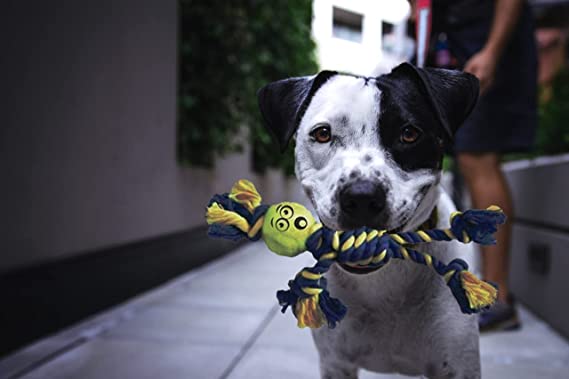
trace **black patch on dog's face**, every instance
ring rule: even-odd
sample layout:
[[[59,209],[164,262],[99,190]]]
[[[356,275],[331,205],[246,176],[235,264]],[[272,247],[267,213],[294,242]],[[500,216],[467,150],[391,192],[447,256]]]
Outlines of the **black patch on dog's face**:
[[[394,160],[406,171],[421,169],[440,169],[444,152],[450,151],[453,138],[455,133],[475,106],[478,98],[478,80],[472,75],[456,71],[433,69],[420,69],[408,64],[401,64],[390,73],[377,78],[377,84],[381,92],[381,106],[382,112],[379,119],[381,141]],[[413,143],[401,142],[401,134],[406,125],[420,130],[420,137]]]
[[[418,88],[410,83],[401,83],[401,88],[380,88],[382,92],[381,105],[382,112],[380,116],[379,127],[380,138],[384,147],[396,163],[405,171],[411,171],[419,169],[440,169],[444,152],[444,136],[445,132],[430,110],[424,94],[421,94]],[[414,143],[407,143],[400,141],[403,128],[407,126],[414,127],[420,131],[420,137]]]
[[[428,217],[428,208],[436,195],[436,191],[428,191],[437,183],[444,147],[449,146],[455,132],[475,104],[478,91],[476,79],[471,75],[455,71],[416,68],[408,64],[401,64],[390,73],[376,78],[366,78],[326,71],[311,77],[287,79],[269,84],[259,91],[259,104],[266,126],[276,138],[282,149],[292,136],[296,135],[295,172],[316,210],[321,221],[332,228],[349,229],[364,225],[389,230],[401,230],[416,217]],[[386,191],[381,197],[377,191],[356,193],[351,200],[359,202],[356,208],[349,206],[342,208],[340,194],[344,193],[358,181],[367,182]],[[316,142],[311,134],[317,127],[327,124],[331,130],[331,139],[325,143]],[[404,139],[407,143],[402,142],[401,133],[406,125],[420,130],[419,137],[408,131]],[[382,209],[375,204],[373,198],[382,200]],[[356,209],[363,210],[374,208],[374,212],[352,212]],[[346,213],[353,213],[348,223]]]

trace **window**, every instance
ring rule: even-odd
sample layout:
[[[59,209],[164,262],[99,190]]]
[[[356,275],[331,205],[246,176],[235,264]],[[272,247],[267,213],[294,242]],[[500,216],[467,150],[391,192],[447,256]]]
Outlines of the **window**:
[[[392,33],[394,25],[390,23],[383,21],[382,24],[382,36],[384,36]]]
[[[362,43],[362,33],[363,15],[335,7],[333,7],[333,28],[332,33],[333,37],[339,38],[359,43]]]

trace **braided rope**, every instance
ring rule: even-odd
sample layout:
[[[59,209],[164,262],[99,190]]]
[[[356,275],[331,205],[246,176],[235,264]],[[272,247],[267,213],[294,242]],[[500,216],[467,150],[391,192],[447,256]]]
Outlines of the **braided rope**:
[[[441,229],[421,230],[413,232],[404,232],[392,234],[393,239],[400,244],[411,244],[426,243],[434,241],[450,241],[455,239],[463,243],[476,242],[484,245],[495,244],[496,242],[492,235],[497,231],[497,225],[502,224],[505,220],[505,216],[497,206],[491,206],[484,210],[471,210],[464,212],[453,212],[450,217],[451,228]]]

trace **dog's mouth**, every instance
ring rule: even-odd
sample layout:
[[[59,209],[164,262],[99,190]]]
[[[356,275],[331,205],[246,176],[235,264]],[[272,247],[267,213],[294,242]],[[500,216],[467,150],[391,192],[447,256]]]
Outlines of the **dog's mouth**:
[[[349,263],[337,263],[341,268],[347,272],[352,274],[361,275],[369,274],[379,270],[385,266],[385,264],[375,265],[371,266],[371,265],[360,264],[356,263]],[[395,228],[386,230],[388,234],[398,233],[404,229],[406,223],[405,222]],[[372,227],[375,229],[381,230],[381,228]]]
[[[372,266],[368,266],[349,263],[339,263],[339,266],[344,270],[352,274],[363,275],[371,273],[376,271],[384,267],[384,265]]]

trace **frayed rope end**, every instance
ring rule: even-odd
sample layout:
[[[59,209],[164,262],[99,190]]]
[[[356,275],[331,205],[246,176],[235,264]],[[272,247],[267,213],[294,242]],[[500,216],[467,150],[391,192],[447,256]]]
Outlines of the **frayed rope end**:
[[[476,277],[475,275],[468,271],[462,271],[460,275],[461,277],[462,288],[464,289],[466,297],[468,300],[470,308],[478,310],[484,309],[494,304],[497,298],[497,288],[493,285]]]
[[[298,323],[298,327],[302,328],[306,327],[313,328],[319,328],[326,324],[331,328],[335,328],[338,322],[342,320],[346,315],[347,309],[341,301],[330,296],[327,290],[323,290],[319,293],[301,298],[291,290],[281,290],[277,292],[277,296],[279,303],[282,307],[281,311],[283,314],[290,305],[293,310],[293,313],[297,319]]]
[[[491,306],[497,300],[497,287],[476,277],[475,275],[468,271],[468,265],[462,259],[455,259],[449,263],[449,271],[445,275],[447,280],[447,284],[451,290],[460,307],[461,311],[466,314],[477,313]]]
[[[497,243],[493,234],[497,232],[498,225],[506,223],[506,216],[503,211],[498,207],[493,205],[484,210],[469,210],[463,213],[459,212],[454,212],[451,216],[451,229],[456,238],[462,242],[467,243],[471,241],[484,245],[491,245]]]
[[[294,313],[297,319],[299,328],[303,328],[307,327],[315,329],[315,328],[319,328],[326,324],[326,318],[319,306],[319,295],[317,294],[304,298],[300,299],[296,304]]]

